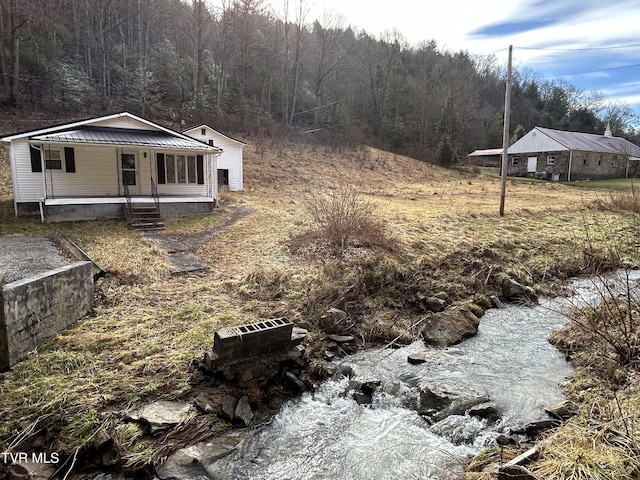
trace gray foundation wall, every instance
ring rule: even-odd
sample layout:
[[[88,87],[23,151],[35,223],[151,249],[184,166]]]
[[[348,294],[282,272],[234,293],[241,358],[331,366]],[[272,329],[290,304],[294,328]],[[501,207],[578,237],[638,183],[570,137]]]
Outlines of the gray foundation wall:
[[[94,288],[92,262],[83,261],[49,271],[42,274],[5,284],[0,290],[0,371],[7,370],[28,356],[29,352],[85,316],[93,307]]]
[[[125,218],[125,204],[117,204],[91,204],[61,205],[48,205],[44,207],[44,211],[45,221],[50,222],[79,221],[114,218]],[[160,214],[167,217],[206,213],[212,212],[215,204],[211,202],[173,202],[169,203],[160,203]],[[40,216],[40,211],[38,203],[18,203],[18,216]],[[143,206],[143,204],[135,204],[138,206]]]

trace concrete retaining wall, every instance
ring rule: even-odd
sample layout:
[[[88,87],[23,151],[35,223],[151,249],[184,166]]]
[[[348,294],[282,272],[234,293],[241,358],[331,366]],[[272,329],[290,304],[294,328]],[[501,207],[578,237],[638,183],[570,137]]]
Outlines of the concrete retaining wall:
[[[49,271],[42,274],[5,284],[0,290],[0,371],[6,370],[27,357],[29,352],[85,316],[93,307],[94,288],[92,262],[83,261]]]

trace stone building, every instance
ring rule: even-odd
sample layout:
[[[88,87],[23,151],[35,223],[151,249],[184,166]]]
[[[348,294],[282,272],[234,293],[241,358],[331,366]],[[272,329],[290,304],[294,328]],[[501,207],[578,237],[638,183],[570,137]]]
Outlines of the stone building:
[[[620,137],[613,137],[608,126],[604,135],[599,135],[575,132],[568,132],[539,127],[535,127],[508,148],[508,176],[527,176],[556,181],[564,181],[631,177],[638,173],[637,165],[640,158],[640,147]]]

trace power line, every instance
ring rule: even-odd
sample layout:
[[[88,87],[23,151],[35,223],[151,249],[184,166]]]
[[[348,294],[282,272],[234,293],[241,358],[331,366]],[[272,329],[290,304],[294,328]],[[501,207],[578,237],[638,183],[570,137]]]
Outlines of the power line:
[[[582,51],[605,50],[631,48],[640,47],[640,42],[635,44],[621,45],[601,47],[594,47],[572,48],[547,48],[525,47],[514,47],[514,49],[525,50],[550,51]]]
[[[640,67],[640,64],[632,64],[623,66],[606,68],[584,71],[567,73],[561,74],[547,75],[538,77],[542,79],[547,78],[567,76],[580,75],[582,74],[593,73],[623,69],[629,68]]]

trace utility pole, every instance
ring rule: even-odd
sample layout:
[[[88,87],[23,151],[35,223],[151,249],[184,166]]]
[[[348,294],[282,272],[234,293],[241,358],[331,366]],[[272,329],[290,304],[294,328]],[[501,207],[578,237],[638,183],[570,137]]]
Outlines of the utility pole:
[[[513,47],[510,44],[509,49],[505,96],[503,135],[503,147],[501,167],[501,186],[500,209],[500,216],[504,216],[504,209],[506,188],[506,184],[508,161],[509,133],[510,111],[511,94],[512,72],[512,51]]]

